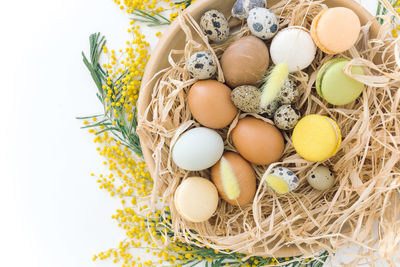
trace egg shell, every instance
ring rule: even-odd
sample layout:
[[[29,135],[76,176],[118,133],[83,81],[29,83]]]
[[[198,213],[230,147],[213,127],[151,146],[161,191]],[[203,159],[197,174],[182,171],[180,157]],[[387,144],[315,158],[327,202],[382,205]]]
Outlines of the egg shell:
[[[331,188],[334,184],[335,178],[331,170],[328,168],[324,166],[319,166],[310,172],[311,173],[307,176],[307,180],[310,185],[315,189],[320,190],[326,190]]]
[[[290,130],[294,128],[301,117],[301,115],[299,111],[291,106],[292,105],[284,105],[280,107],[279,107],[275,113],[274,116],[274,122],[276,127],[283,130]]]
[[[176,142],[172,150],[172,159],[177,166],[185,170],[194,171],[198,171],[206,169],[214,165],[221,157],[223,153],[224,147],[223,139],[216,131],[203,127],[197,127],[189,130],[180,136]]]
[[[211,178],[213,183],[215,184],[222,199],[233,205],[239,206],[243,206],[252,202],[256,191],[256,179],[254,170],[250,164],[238,154],[231,152],[225,152],[220,160],[211,168]]]
[[[231,98],[236,107],[241,110],[245,112],[256,113],[259,111],[261,92],[260,89],[254,86],[250,85],[244,85],[237,87],[233,90],[232,89]]]
[[[186,66],[187,69],[191,75],[192,76],[198,79],[208,79],[212,77],[216,72],[217,68],[217,64],[215,62],[211,53],[206,51],[201,51],[203,52],[198,52],[192,55],[188,60]]]
[[[278,95],[277,100],[282,104],[292,104],[298,101],[300,97],[300,93],[297,87],[295,82],[290,78],[288,78],[285,82],[281,90]]]
[[[247,36],[239,39],[232,43],[224,52],[221,58],[221,65],[226,82],[231,88],[234,88],[243,85],[254,85],[260,82],[267,70],[269,63],[269,53],[266,44],[261,40],[253,36]]]
[[[280,194],[282,194],[290,192],[297,188],[299,184],[299,180],[298,178],[294,173],[294,172],[287,168],[283,167],[278,167],[271,170],[270,174],[267,175],[266,180],[265,180],[267,184],[271,189]]]
[[[276,110],[278,109],[279,105],[278,101],[274,101],[266,106],[265,108],[260,108],[260,99],[262,93],[260,89],[254,86],[248,85],[244,85],[235,88],[231,94],[231,98],[235,106],[239,109],[245,112],[261,114],[265,114],[268,117],[272,117]]]
[[[181,183],[177,188],[174,195],[174,204],[176,209],[181,216],[186,220],[192,222],[203,222],[208,220],[213,215],[217,208],[219,199],[217,190],[214,184],[207,179],[200,177],[189,177],[181,182]]]
[[[232,122],[237,113],[237,110],[231,99],[231,89],[224,84],[214,80],[202,80],[204,81],[199,81],[194,84],[189,91],[188,96],[188,106],[194,118],[201,124],[207,127],[215,129],[224,128]]]
[[[280,131],[275,126],[260,119],[257,119],[253,117],[246,117],[239,120],[236,126],[232,131],[232,140],[239,154],[247,160],[255,164],[264,165],[277,161],[281,157],[284,150],[284,140]]]
[[[272,60],[276,66],[280,63],[285,62],[288,64],[290,72],[293,72],[305,69],[307,67],[311,64],[315,57],[316,51],[316,47],[307,29],[300,27],[296,26],[292,26],[279,31],[278,33],[273,39],[271,43],[270,50]]]
[[[252,34],[261,39],[266,40],[272,38],[278,31],[279,23],[274,13],[267,9],[261,7],[257,7],[250,10],[247,20],[248,25],[250,30]]]
[[[276,100],[273,100],[272,102],[265,107],[260,109],[258,113],[263,115],[265,117],[269,118],[273,118],[274,114],[279,107],[280,107],[280,103]]]
[[[232,11],[232,16],[238,19],[243,20],[247,18],[250,10],[257,7],[265,7],[267,1],[265,0],[237,0],[233,6]]]
[[[201,18],[200,21],[200,27],[203,31],[206,36],[212,41],[216,42],[220,42],[224,41],[228,38],[230,29],[229,30],[229,25],[227,20],[223,13],[217,10],[210,10],[206,12],[205,12]]]

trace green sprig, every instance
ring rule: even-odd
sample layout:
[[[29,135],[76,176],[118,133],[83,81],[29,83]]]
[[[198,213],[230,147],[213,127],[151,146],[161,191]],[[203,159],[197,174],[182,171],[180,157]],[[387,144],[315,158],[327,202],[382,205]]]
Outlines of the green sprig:
[[[90,48],[90,62],[82,51],[83,61],[88,69],[99,91],[97,95],[99,99],[104,100],[104,93],[102,89],[103,84],[105,79],[106,73],[101,67],[99,62],[100,56],[104,47],[106,43],[105,36],[100,37],[100,33],[96,33],[89,36]]]
[[[184,4],[185,5],[185,9],[186,8],[191,5],[192,1],[193,0],[185,0],[177,2],[176,2],[173,4],[178,5]]]
[[[141,22],[146,23],[147,26],[151,27],[164,25],[168,25],[172,22],[170,20],[159,13],[157,12],[153,12],[151,13],[146,11],[140,10],[135,8],[132,13],[134,16],[132,20]]]
[[[77,119],[101,118],[99,122],[93,123],[80,128],[86,128],[105,127],[101,130],[96,132],[97,135],[106,132],[110,132],[119,141],[142,158],[142,152],[139,138],[136,132],[137,123],[136,112],[136,106],[133,111],[133,117],[131,121],[126,120],[126,112],[123,106],[118,107],[116,106],[108,111],[107,108],[107,103],[105,100],[105,94],[103,86],[106,82],[107,72],[100,66],[100,59],[106,42],[105,37],[100,35],[100,33],[96,33],[89,36],[90,49],[90,61],[82,51],[82,54],[84,63],[88,69],[98,89],[97,97],[102,104],[104,109],[104,114],[84,117],[77,117]],[[111,85],[112,90],[116,90],[121,91],[122,83],[116,83],[125,77],[127,73],[125,72],[118,77]],[[115,100],[118,101],[122,95],[118,93]],[[113,115],[115,110],[118,116]]]
[[[378,5],[376,15],[378,16],[382,16],[387,14],[388,12],[387,8],[378,0]],[[397,0],[388,0],[390,4],[394,7],[397,2]],[[381,18],[377,18],[380,23],[383,24],[384,20]],[[394,20],[394,17],[391,19]]]
[[[329,251],[324,251],[314,258],[309,260],[309,261],[298,259],[299,257],[276,258],[274,261],[273,258],[256,256],[248,257],[248,255],[236,252],[218,252],[211,248],[201,247],[194,244],[186,244],[178,241],[174,244],[180,247],[190,248],[188,249],[190,250],[177,252],[177,255],[185,255],[186,253],[190,253],[196,256],[212,259],[212,262],[206,261],[206,266],[215,267],[221,267],[226,265],[239,267],[247,264],[258,267],[279,263],[280,264],[287,262],[289,263],[280,266],[287,267],[322,267],[329,257]],[[172,230],[172,220],[167,218],[171,215],[170,211],[164,210],[163,214],[156,219],[151,219],[146,221],[156,224],[156,233],[160,236],[165,235],[172,239],[176,235]],[[190,259],[181,260],[180,264],[187,267],[192,267],[205,261],[195,257]],[[168,229],[165,234],[164,229]],[[197,233],[192,230],[195,235]],[[247,257],[247,260],[242,260]]]
[[[159,12],[153,11],[146,11],[135,8],[134,8],[131,14],[134,15],[132,19],[132,20],[145,23],[147,26],[151,27],[158,26],[167,25],[171,24],[171,20],[170,20],[164,16]],[[192,4],[192,0],[184,0],[182,1],[174,2],[174,5],[179,5],[184,4],[185,9],[186,8]]]

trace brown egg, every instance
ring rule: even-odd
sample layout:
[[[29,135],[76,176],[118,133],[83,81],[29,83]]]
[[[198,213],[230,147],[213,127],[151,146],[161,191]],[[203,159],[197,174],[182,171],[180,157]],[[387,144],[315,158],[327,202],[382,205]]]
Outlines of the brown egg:
[[[253,117],[246,117],[239,120],[236,126],[232,131],[232,140],[238,152],[247,160],[255,164],[264,165],[277,161],[281,157],[284,150],[284,140],[280,131],[275,126],[260,119],[257,119]]]
[[[194,118],[201,124],[207,127],[215,129],[223,128],[231,123],[237,113],[237,109],[231,100],[231,90],[226,85],[215,80],[202,80],[204,81],[199,81],[194,84],[189,91],[188,96],[188,102],[189,108]]]
[[[243,85],[255,85],[260,81],[266,72],[269,64],[269,52],[265,43],[261,40],[253,36],[248,36],[240,39],[231,44],[225,51],[221,59],[221,64],[226,82],[232,88]]]
[[[243,206],[252,202],[256,191],[256,179],[254,170],[250,164],[238,154],[231,152],[225,152],[220,160],[211,168],[211,179],[216,186],[221,198],[232,205]]]

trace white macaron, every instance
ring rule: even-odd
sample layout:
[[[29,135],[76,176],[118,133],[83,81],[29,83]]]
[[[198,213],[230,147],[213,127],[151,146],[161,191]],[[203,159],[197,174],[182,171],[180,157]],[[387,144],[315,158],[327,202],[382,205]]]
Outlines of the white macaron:
[[[271,44],[270,51],[271,57],[274,64],[277,65],[280,63],[286,62],[288,64],[290,72],[300,71],[306,68],[311,64],[314,59],[317,50],[315,45],[308,30],[302,27],[296,26],[292,26],[279,31],[278,33],[273,39]]]

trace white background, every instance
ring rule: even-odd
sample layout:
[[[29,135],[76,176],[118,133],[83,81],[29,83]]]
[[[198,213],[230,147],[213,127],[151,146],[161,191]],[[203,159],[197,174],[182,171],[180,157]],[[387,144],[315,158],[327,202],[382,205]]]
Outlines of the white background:
[[[92,136],[80,129],[81,123],[74,117],[99,113],[102,109],[95,95],[96,88],[82,62],[81,51],[89,49],[88,36],[92,33],[101,31],[107,38],[109,48],[124,48],[125,41],[130,39],[127,33],[129,18],[110,0],[71,0],[67,1],[47,0],[2,1],[0,5],[0,113],[2,119],[0,129],[0,266],[9,267],[31,267],[116,266],[109,262],[92,262],[91,258],[94,253],[116,246],[123,236],[116,224],[110,217],[119,206],[119,201],[111,198],[97,186],[96,179],[90,176],[91,172],[99,173],[103,171],[102,158],[98,156]],[[375,13],[376,0],[363,0],[363,4]],[[152,30],[150,42],[154,44],[157,39],[154,35],[156,30]]]

